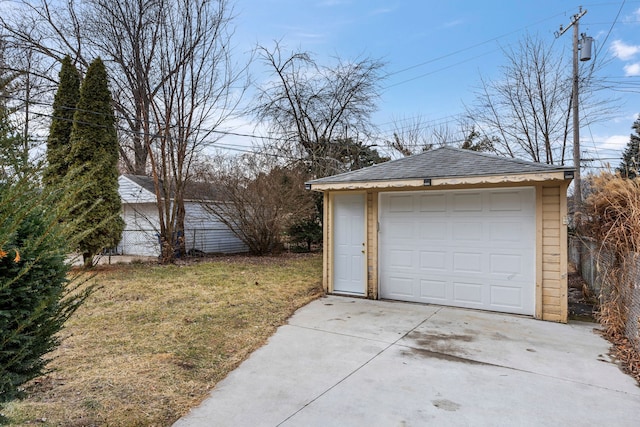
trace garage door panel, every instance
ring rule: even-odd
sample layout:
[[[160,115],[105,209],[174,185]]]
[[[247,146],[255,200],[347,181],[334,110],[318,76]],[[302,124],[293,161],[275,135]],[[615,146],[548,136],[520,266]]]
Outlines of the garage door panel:
[[[523,298],[522,289],[520,288],[505,286],[497,286],[495,285],[490,287],[491,297],[491,304],[495,306],[499,306],[507,308],[513,308],[517,309],[523,306]]]
[[[420,251],[420,269],[424,271],[438,272],[442,273],[447,271],[447,253],[443,251]]]
[[[453,194],[452,199],[452,210],[455,214],[455,212],[478,212],[482,211],[483,202],[482,199],[482,194],[479,192],[475,192],[473,193],[463,193]]]
[[[448,224],[445,222],[436,221],[430,222],[422,221],[418,223],[419,235],[420,239],[427,240],[439,240],[444,241],[448,239]],[[415,238],[414,234],[411,238]]]
[[[414,279],[411,277],[390,276],[388,279],[388,288],[390,295],[395,296],[396,298],[405,300],[412,301],[415,296],[415,293],[413,287]]]
[[[455,273],[481,273],[483,268],[483,253],[453,252],[453,266],[452,271]]]
[[[503,221],[505,222],[491,222],[489,226],[489,241],[508,242],[521,242],[523,234],[525,230],[521,222]]]
[[[410,250],[401,250],[395,249],[390,251],[389,252],[389,257],[388,261],[390,266],[393,268],[408,269],[412,269],[414,265],[413,256],[414,251]]]
[[[443,194],[437,194],[433,195],[424,195],[420,196],[420,212],[446,212],[447,205],[446,202],[446,196]]]
[[[443,280],[440,281],[436,280],[421,279],[420,282],[420,298],[426,298],[432,300],[436,300],[447,301],[447,282]]]
[[[412,195],[407,194],[403,195],[390,195],[390,212],[397,213],[401,213],[403,212],[410,213],[414,211],[414,205],[413,207],[414,198]]]
[[[452,237],[455,242],[454,245],[463,244],[467,241],[479,241],[483,239],[483,224],[480,222],[472,222],[452,221]]]
[[[495,192],[490,194],[489,199],[489,210],[492,212],[520,212],[526,209],[528,209],[526,200],[522,197],[522,193],[515,191],[503,191],[501,192]]]
[[[405,221],[392,221],[387,224],[387,226],[389,229],[389,233],[391,238],[395,240],[413,240],[415,237],[412,224]]]
[[[534,314],[535,282],[535,200],[533,188],[512,189],[436,191],[401,193],[402,209],[391,206],[398,199],[383,193],[380,197],[380,234],[379,238],[380,258],[380,297],[525,314]],[[408,212],[409,205],[414,211]]]
[[[512,278],[516,276],[525,274],[525,261],[522,255],[512,254],[498,254],[494,253],[489,256],[490,273],[500,275],[507,275],[508,278]]]
[[[457,302],[467,304],[472,304],[480,306],[484,305],[483,304],[483,293],[484,287],[482,283],[477,283],[453,282],[454,298],[454,302]]]

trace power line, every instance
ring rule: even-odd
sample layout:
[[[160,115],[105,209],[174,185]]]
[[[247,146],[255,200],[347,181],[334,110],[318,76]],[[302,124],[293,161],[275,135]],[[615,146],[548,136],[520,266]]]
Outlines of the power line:
[[[413,65],[388,73],[387,76],[392,76],[398,74],[423,66],[458,54],[504,38],[513,34],[518,33],[529,28],[543,23],[566,13],[565,11],[520,28],[486,40],[444,55]]]
[[[214,133],[223,135],[245,137],[278,141],[282,141],[282,138],[273,137],[226,130],[222,130],[215,128],[198,127],[193,129],[195,131],[209,133]],[[52,108],[52,104],[46,103],[44,102],[32,101],[13,96],[0,94],[0,98],[8,99],[23,102],[28,102],[32,105],[36,105],[45,107]],[[31,111],[32,114],[48,118],[66,121],[74,121],[65,117],[54,116],[53,114]],[[131,134],[146,135],[143,131],[137,132],[123,126],[115,125],[116,129]],[[135,121],[134,118],[124,116],[120,114],[114,113],[116,121],[123,120],[127,121],[131,120]],[[76,108],[69,108],[72,110],[85,112],[90,114],[103,115],[104,113],[78,109]],[[164,138],[162,134],[155,133],[148,135],[155,138]],[[160,125],[158,122],[152,121],[146,122],[157,127]],[[88,122],[78,122],[82,124],[98,126],[94,123]]]
[[[462,64],[482,57],[500,50],[501,49],[496,49],[474,56],[455,63],[420,75],[386,86],[383,90],[398,86],[409,82],[417,80],[436,73],[442,71],[449,69]]]
[[[265,154],[264,150],[259,151],[253,147],[225,142],[221,142],[221,139],[209,140],[204,139],[198,145],[202,147],[208,147],[249,154]],[[276,141],[284,141],[284,138],[269,137],[247,133],[219,130],[213,129],[212,133],[235,136],[252,138],[257,140],[266,139]],[[595,144],[604,144],[606,141],[596,141],[591,134],[591,140],[594,152],[603,151],[619,151],[619,149],[609,148],[598,148]],[[286,160],[301,160],[301,158],[292,156],[271,153],[267,155]],[[48,118],[57,118],[63,120],[68,120],[70,119],[57,117],[52,114],[34,111],[32,111],[32,114]],[[386,135],[380,134],[372,137],[373,142],[386,143],[388,139]],[[144,135],[144,132],[136,132],[121,126],[116,126],[117,129],[129,135],[133,134]],[[424,145],[420,142],[409,142],[405,145],[411,149],[418,149]],[[465,141],[463,139],[448,140],[446,144],[459,144]],[[12,96],[0,95],[0,97],[8,99],[23,101],[23,99]],[[376,147],[390,155],[392,154],[383,144]],[[33,104],[41,106],[51,107],[50,104],[42,102],[34,102]],[[47,141],[45,136],[40,138],[32,138],[34,141],[40,139],[42,143]],[[160,138],[165,137],[162,135],[150,135],[153,137]],[[97,126],[95,123],[83,122],[85,124]],[[429,123],[435,123],[434,121]]]
[[[518,29],[469,46],[444,55],[388,73],[386,76],[392,76],[450,57],[457,55],[461,53],[495,41],[521,31],[548,21],[560,15],[564,15],[569,11],[564,11],[554,15]],[[406,83],[420,79],[433,74],[450,68],[494,52],[490,51],[472,58],[468,58],[451,65],[410,78],[388,85],[382,89],[385,90]],[[613,22],[612,21],[607,35],[604,41],[601,45],[597,53],[604,47],[609,36],[612,30],[618,21],[626,0],[621,3],[621,5]],[[633,87],[609,88],[621,92],[633,92]],[[595,6],[617,4],[617,3],[599,3],[590,5]],[[632,1],[629,3],[640,3],[637,1]],[[610,22],[603,22],[598,24],[607,24]]]
[[[599,56],[600,51],[603,49],[614,27],[618,20],[624,6],[626,0],[622,0],[622,2],[614,20],[609,29],[606,36],[605,37],[603,42],[601,43],[599,48],[596,53],[596,57]]]
[[[556,18],[567,14],[568,10],[565,11],[558,13],[525,26],[489,39],[483,41],[454,51],[404,68],[387,73],[384,77],[389,77],[409,71],[459,54],[499,40],[514,34],[518,33]],[[476,56],[436,70],[386,86],[383,90],[419,79],[435,73],[472,60],[495,52],[497,50],[492,50]],[[605,39],[600,48],[604,46],[613,28],[618,20],[626,0],[623,1]],[[607,21],[602,23],[591,23],[594,24],[607,24]]]

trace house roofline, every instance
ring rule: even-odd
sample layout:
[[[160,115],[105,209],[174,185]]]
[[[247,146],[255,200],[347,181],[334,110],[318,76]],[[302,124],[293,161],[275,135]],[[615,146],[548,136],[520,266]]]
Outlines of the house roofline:
[[[461,185],[503,184],[570,180],[574,177],[572,173],[567,176],[567,172],[574,172],[572,168],[563,168],[565,169],[546,172],[537,172],[518,174],[484,175],[444,177],[430,178],[429,177],[391,180],[379,180],[340,182],[330,182],[314,183],[313,181],[306,183],[306,188],[315,191],[340,190],[373,189],[418,187],[432,187]]]

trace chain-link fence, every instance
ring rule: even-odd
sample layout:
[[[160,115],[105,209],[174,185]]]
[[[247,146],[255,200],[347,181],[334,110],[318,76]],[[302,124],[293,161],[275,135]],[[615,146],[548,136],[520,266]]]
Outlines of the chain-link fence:
[[[186,252],[190,254],[235,253],[247,252],[247,248],[245,244],[227,229],[221,227],[219,228],[199,228],[187,230],[184,235]],[[160,256],[160,246],[158,230],[150,229],[128,229],[123,231],[122,238],[117,247],[112,250],[112,254],[125,255]]]
[[[577,267],[583,278],[595,295],[599,296],[601,302],[608,300],[612,289],[611,277],[615,277],[619,282],[620,297],[626,314],[625,335],[634,344],[636,350],[640,351],[640,253],[629,253],[622,259],[617,259],[613,253],[602,248],[594,241],[590,239],[571,237],[569,244],[569,258]]]

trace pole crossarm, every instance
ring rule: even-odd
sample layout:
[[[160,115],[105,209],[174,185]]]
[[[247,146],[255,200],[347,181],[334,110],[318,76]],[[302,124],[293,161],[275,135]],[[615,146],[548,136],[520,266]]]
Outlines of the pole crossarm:
[[[580,11],[572,17],[572,20],[567,27],[563,27],[561,24],[558,31],[554,32],[555,37],[558,38],[562,35],[573,26],[577,24],[580,18],[584,16],[587,12],[587,10],[582,10],[582,7],[580,7]]]

